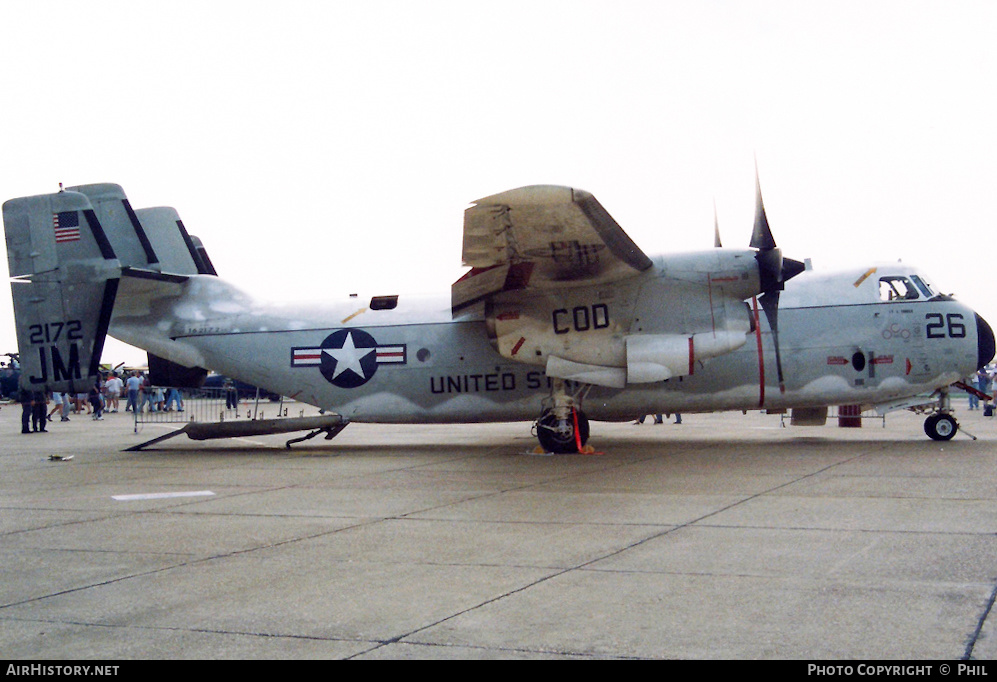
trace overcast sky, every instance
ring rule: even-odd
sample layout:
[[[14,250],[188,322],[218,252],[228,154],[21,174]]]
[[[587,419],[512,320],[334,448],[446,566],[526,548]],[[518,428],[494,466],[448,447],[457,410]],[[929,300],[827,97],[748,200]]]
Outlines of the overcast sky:
[[[352,292],[370,294],[445,291],[460,274],[462,211],[477,198],[528,184],[566,184],[591,191],[648,254],[712,247],[715,203],[725,246],[747,245],[753,217],[755,157],[772,231],[786,255],[826,269],[901,258],[924,269],[939,289],[955,295],[997,324],[997,256],[990,253],[997,202],[997,2],[882,2],[574,0],[561,2],[377,1],[51,2],[0,3],[0,199],[57,191],[57,186],[112,181],[123,186],[134,207],[174,205],[191,233],[201,236],[220,275],[264,298],[314,299]],[[9,286],[0,290],[0,352],[16,349]],[[141,362],[145,355],[109,343],[104,360]]]

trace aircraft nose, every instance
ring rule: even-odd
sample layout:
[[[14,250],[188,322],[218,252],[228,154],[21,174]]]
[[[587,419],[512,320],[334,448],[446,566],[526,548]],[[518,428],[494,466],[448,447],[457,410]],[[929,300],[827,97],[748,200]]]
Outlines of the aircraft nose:
[[[975,314],[977,326],[978,342],[978,369],[985,367],[993,358],[995,354],[995,338],[993,330],[990,326],[979,314]]]

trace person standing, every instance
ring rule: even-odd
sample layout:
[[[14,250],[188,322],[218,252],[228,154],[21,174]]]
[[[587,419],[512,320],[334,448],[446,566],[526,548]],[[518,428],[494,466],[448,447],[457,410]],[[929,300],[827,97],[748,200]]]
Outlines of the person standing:
[[[47,398],[45,393],[41,391],[36,391],[31,394],[32,403],[31,416],[32,432],[47,432],[46,426],[47,418],[46,406],[47,404]]]
[[[223,385],[226,401],[226,409],[238,409],[238,394],[237,389],[233,381],[227,378],[224,382]]]
[[[69,394],[64,391],[61,395],[61,399],[62,403],[61,408],[61,421],[66,422],[70,421],[69,416],[71,408],[71,404]]]
[[[156,412],[156,404],[154,401],[154,393],[149,377],[143,374],[140,378],[142,383],[141,384],[139,403],[139,411],[142,412],[147,403],[149,407],[148,413]]]
[[[138,375],[138,372],[133,372],[131,376],[126,380],[125,385],[127,392],[127,401],[125,411],[133,411],[133,413],[138,412],[138,402],[139,392],[142,385],[142,382]]]
[[[102,420],[103,404],[99,381],[92,386],[88,394],[88,399],[93,409],[93,420]]]
[[[118,412],[120,396],[124,385],[122,381],[115,373],[111,373],[106,382],[105,387],[107,399],[107,407],[109,412]]]
[[[176,411],[183,411],[183,404],[180,392],[177,388],[170,388],[167,395],[166,406],[166,410],[169,411],[173,409],[171,405],[176,404]]]
[[[52,398],[54,405],[48,413],[47,418],[50,422],[52,419],[52,415],[57,411],[62,411],[62,393],[53,391],[52,394]]]
[[[19,401],[22,407],[22,414],[21,416],[22,428],[21,434],[27,434],[32,432],[30,426],[33,409],[33,396],[31,392],[25,389],[21,389],[19,393]]]

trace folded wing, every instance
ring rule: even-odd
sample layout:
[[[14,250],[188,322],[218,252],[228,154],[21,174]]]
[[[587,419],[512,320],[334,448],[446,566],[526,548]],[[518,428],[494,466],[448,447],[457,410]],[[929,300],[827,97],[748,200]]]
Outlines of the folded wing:
[[[540,185],[518,188],[478,200],[464,212],[463,262],[473,269],[452,286],[452,304],[456,310],[497,292],[521,289],[549,289],[610,282],[639,273],[651,267],[651,261],[629,237],[591,193],[569,187]]]

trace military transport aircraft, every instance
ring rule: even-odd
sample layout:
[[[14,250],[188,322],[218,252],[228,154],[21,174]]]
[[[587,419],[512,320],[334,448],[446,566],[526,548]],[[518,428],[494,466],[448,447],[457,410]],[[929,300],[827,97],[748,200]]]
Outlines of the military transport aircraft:
[[[388,423],[509,421],[533,419],[540,444],[549,452],[577,452],[585,446],[590,420],[629,420],[646,413],[764,409],[789,410],[802,419],[821,422],[831,405],[860,405],[883,410],[933,402],[924,429],[932,439],[949,439],[958,428],[948,400],[949,386],[987,364],[995,353],[994,335],[989,325],[969,308],[939,292],[921,272],[900,263],[861,266],[849,272],[820,273],[782,255],[769,227],[759,189],[750,248],[715,248],[698,252],[649,257],[639,249],[592,194],[564,186],[529,186],[477,200],[464,212],[463,259],[470,270],[441,298],[398,295],[346,296],[319,306],[262,304],[219,277],[199,240],[188,233],[174,208],[133,209],[119,185],[93,184],[5,202],[3,210],[24,389],[78,390],[96,378],[105,333],[148,351],[153,383],[186,387],[203,381],[206,368],[343,415],[347,421]]]

